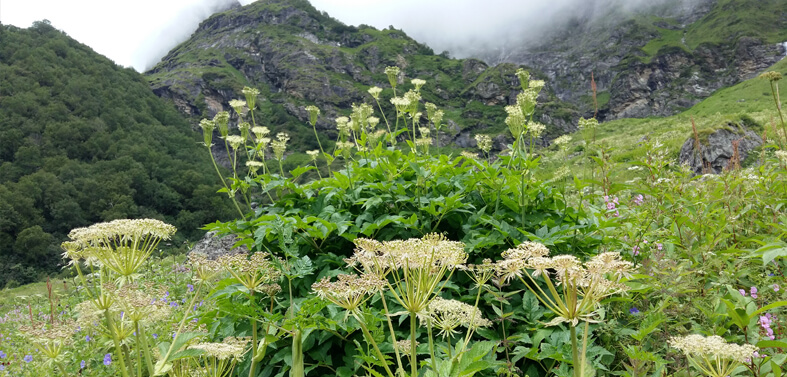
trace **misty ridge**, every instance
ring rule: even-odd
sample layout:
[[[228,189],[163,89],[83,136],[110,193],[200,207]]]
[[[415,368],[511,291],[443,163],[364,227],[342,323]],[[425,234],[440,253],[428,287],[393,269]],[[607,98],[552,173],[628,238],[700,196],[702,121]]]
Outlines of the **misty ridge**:
[[[716,0],[432,0],[427,2],[411,0],[386,0],[354,2],[351,7],[341,6],[334,0],[311,0],[315,8],[348,25],[369,25],[382,29],[392,26],[403,31],[416,40],[429,46],[437,53],[446,51],[454,58],[477,57],[494,64],[506,61],[509,53],[535,48],[554,39],[580,38],[587,27],[614,29],[615,24],[637,13],[644,13],[667,17],[691,15],[697,6],[706,6]],[[171,23],[150,37],[137,51],[133,66],[142,71],[150,69],[174,47],[188,39],[201,22],[213,14],[236,6],[250,4],[252,0],[202,0],[173,17]]]

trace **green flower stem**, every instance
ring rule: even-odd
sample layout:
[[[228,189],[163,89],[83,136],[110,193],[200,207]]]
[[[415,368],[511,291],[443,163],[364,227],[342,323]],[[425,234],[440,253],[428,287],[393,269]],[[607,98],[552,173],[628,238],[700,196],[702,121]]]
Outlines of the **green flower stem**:
[[[318,174],[319,179],[322,180],[322,177],[317,164],[316,159],[314,162],[314,165]]]
[[[398,369],[404,371],[403,366],[401,361],[401,357],[398,349],[396,346],[396,337],[391,318],[389,314],[390,313],[388,309],[387,304],[385,297],[385,294],[382,290],[380,293],[387,321],[390,333],[391,333],[391,340],[394,350],[397,361]]]
[[[255,371],[257,364],[255,357],[257,353],[257,346],[258,334],[257,321],[255,318],[251,318],[252,332],[252,348],[251,350],[252,360],[249,371],[249,377],[253,377],[255,375]],[[253,304],[254,296],[254,291],[250,291],[249,296],[249,302]]]
[[[136,346],[137,346],[136,354],[137,358],[137,376],[142,376],[142,367],[143,363],[142,356],[142,352],[143,346],[141,345],[140,338],[139,325],[138,321],[134,321],[135,332],[134,333]]]
[[[411,377],[418,377],[417,361],[416,342],[416,316],[414,311],[409,313],[411,319],[410,323],[411,331],[411,353],[410,357],[411,371]]]
[[[367,340],[373,347],[378,357],[383,365],[385,370],[389,377],[395,377],[388,366],[386,361],[377,344],[366,326],[364,322],[356,312],[351,312],[356,319],[360,325],[363,333]]]
[[[233,202],[236,208],[244,219],[246,218],[244,213],[243,213],[234,197],[234,196],[231,195],[231,191],[229,187],[221,174],[214,157],[210,148],[210,146],[208,146],[208,151],[215,169],[223,184]]]
[[[123,350],[121,347],[113,321],[110,314],[109,309],[104,309],[105,320],[108,328],[112,335],[112,339],[115,350],[115,352],[120,363],[120,367],[121,373],[123,377],[129,377],[129,371],[127,368],[123,355]]]
[[[304,377],[305,373],[304,370],[304,360],[303,349],[302,334],[301,330],[295,330],[293,335],[292,346],[292,365],[290,373],[290,377]]]
[[[583,342],[581,360],[582,365],[581,367],[581,371],[583,377],[585,374],[585,368],[587,364],[587,348],[588,344],[589,326],[589,322],[585,321],[585,327],[583,337]]]
[[[390,125],[380,104],[378,100],[376,98],[375,101],[377,104],[384,121],[385,121],[388,130],[390,141],[392,146],[396,145],[395,138],[394,139],[393,134],[391,131]]]
[[[316,130],[316,124],[313,125],[313,128],[314,134],[321,152],[324,154],[325,153],[320,141],[318,134]]]
[[[166,354],[162,358],[161,360],[164,361],[168,360],[169,356],[172,354],[174,346],[177,342],[177,338],[181,333],[182,331],[189,313],[192,309],[196,300],[199,295],[204,284],[204,281],[199,283],[199,285],[180,323],[176,334]]]
[[[462,349],[466,350],[469,345],[470,340],[475,330],[474,324],[476,319],[475,316],[476,312],[474,310],[471,319],[470,324],[470,328],[465,338],[465,341]],[[480,299],[481,292],[484,285],[479,285],[477,296],[475,301],[474,306],[477,310]],[[459,359],[461,361],[462,354]],[[450,350],[450,343],[449,345],[449,352]]]
[[[435,353],[431,319],[427,319],[427,324],[428,340],[431,359],[432,368],[437,376],[439,370],[437,369]],[[449,360],[451,359],[450,355],[451,351],[450,352],[451,344],[449,337],[448,347],[449,351]]]
[[[570,333],[572,348],[572,355],[573,371],[574,377],[582,377],[579,364],[580,364],[578,353],[578,347],[576,335],[576,329],[574,325],[570,325]]]
[[[150,353],[150,347],[147,341],[146,334],[144,330],[144,326],[139,328],[138,326],[137,331],[140,336],[140,338],[142,345],[142,349],[145,357],[145,361],[148,369],[149,375],[153,375],[155,370],[152,357]]]

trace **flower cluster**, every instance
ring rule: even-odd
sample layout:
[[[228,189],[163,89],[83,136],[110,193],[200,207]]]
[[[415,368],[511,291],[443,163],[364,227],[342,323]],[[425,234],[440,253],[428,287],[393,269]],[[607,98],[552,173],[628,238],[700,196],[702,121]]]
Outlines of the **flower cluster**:
[[[188,347],[189,349],[202,350],[207,356],[215,358],[219,360],[226,360],[231,358],[237,360],[243,356],[245,352],[245,348],[250,339],[246,338],[241,338],[229,337],[224,339],[224,342],[218,343],[212,343],[208,342],[195,344]]]
[[[774,332],[771,327],[772,321],[774,316],[770,313],[766,313],[765,315],[759,317],[759,323],[762,329],[765,333],[765,336],[772,340],[776,339],[775,338]]]
[[[706,337],[696,334],[680,337],[672,337],[669,342],[669,345],[682,351],[688,356],[706,358],[713,358],[723,360],[730,360],[742,363],[751,358],[755,351],[757,351],[757,347],[749,344],[741,345],[729,343],[719,336],[714,336]]]
[[[461,326],[470,329],[475,329],[479,327],[487,327],[492,325],[491,321],[482,317],[482,313],[477,307],[455,300],[447,300],[437,296],[428,304],[428,318],[436,328],[440,330],[440,334],[444,337],[449,337],[456,333],[455,329]]]
[[[353,256],[345,260],[350,266],[362,266],[365,272],[385,276],[379,272],[399,269],[425,269],[430,271],[442,268],[452,269],[466,262],[468,256],[464,249],[464,243],[446,240],[445,235],[437,234],[429,234],[419,239],[397,240],[382,242],[360,238],[355,241],[357,248]]]
[[[382,289],[386,285],[385,281],[380,278],[370,274],[362,275],[339,275],[337,281],[331,282],[327,276],[312,285],[313,291],[321,298],[329,301],[349,311],[354,311],[365,301],[368,296]]]
[[[628,289],[620,280],[630,277],[633,266],[630,262],[622,260],[619,253],[607,252],[595,256],[583,264],[573,255],[560,255],[547,258],[548,250],[542,243],[526,242],[516,248],[507,250],[503,254],[504,259],[497,262],[497,272],[499,277],[506,280],[517,278],[522,279],[525,275],[530,281],[531,290],[541,302],[557,316],[548,325],[555,325],[566,321],[574,326],[581,320],[591,322],[602,299],[615,294],[623,293]],[[535,279],[542,276],[550,293],[542,291]],[[561,287],[562,295],[558,293],[557,286]],[[533,271],[526,274],[525,269]]]
[[[72,230],[69,234],[70,241],[65,242],[61,245],[65,251],[64,257],[70,259],[72,265],[83,258],[90,264],[100,265],[119,275],[120,284],[131,282],[138,276],[137,272],[150,256],[160,241],[169,239],[176,231],[176,227],[154,219],[122,219],[109,222],[96,224],[86,228],[79,228]]]
[[[265,253],[257,252],[249,256],[244,253],[222,256],[216,261],[221,265],[239,282],[250,291],[269,294],[278,292],[278,285],[275,283],[281,278],[281,271],[270,261]]]
[[[619,205],[619,201],[618,197],[615,196],[611,197],[607,195],[606,194],[603,198],[607,209],[609,211],[615,211],[613,215],[614,216],[618,218],[620,214],[618,208],[617,210],[617,205]]]
[[[478,148],[482,151],[487,154],[491,151],[492,147],[492,140],[490,136],[488,135],[482,134],[478,134],[474,136],[477,143]]]

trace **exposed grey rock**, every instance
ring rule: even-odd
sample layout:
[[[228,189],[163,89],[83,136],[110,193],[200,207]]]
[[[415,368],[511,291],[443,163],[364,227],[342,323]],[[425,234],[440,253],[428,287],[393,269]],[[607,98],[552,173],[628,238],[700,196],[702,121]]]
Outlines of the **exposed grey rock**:
[[[205,254],[208,259],[214,260],[223,255],[232,255],[242,253],[248,253],[248,248],[244,245],[233,249],[234,244],[238,241],[238,237],[234,235],[227,235],[223,237],[218,237],[216,231],[212,231],[205,234],[205,235],[194,247],[189,253]]]
[[[700,151],[696,150],[696,140],[694,135],[690,136],[683,145],[680,151],[679,160],[681,164],[690,164],[692,171],[696,174],[714,173],[719,174],[730,165],[730,161],[736,152],[733,143],[737,141],[738,162],[744,161],[752,150],[763,144],[762,139],[754,131],[750,130],[742,123],[728,123],[709,133],[705,141],[705,136],[700,136]]]
[[[583,16],[569,22],[575,25],[556,26],[553,33],[543,35],[535,42],[511,44],[504,51],[480,50],[472,55],[482,59],[491,65],[506,62],[525,65],[543,73],[558,99],[575,105],[583,116],[593,115],[593,104],[588,99],[592,72],[600,94],[608,95],[609,101],[601,106],[598,117],[603,120],[631,117],[666,116],[675,114],[690,107],[711,95],[714,91],[750,78],[783,58],[786,47],[746,35],[720,44],[705,43],[691,49],[683,40],[683,46],[663,47],[651,58],[641,49],[658,36],[654,30],[644,29],[632,18],[598,17],[586,11]],[[657,23],[659,27],[675,30],[683,29],[712,11],[717,4],[715,0],[678,1],[680,6],[660,7],[649,10],[655,16],[673,19],[675,23]],[[588,1],[587,6],[591,8],[593,1]]]

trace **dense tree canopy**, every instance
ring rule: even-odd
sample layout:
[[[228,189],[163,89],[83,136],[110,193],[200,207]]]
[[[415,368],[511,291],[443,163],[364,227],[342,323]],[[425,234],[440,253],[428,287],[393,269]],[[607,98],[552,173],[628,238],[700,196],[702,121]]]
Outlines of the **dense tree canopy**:
[[[35,23],[29,30],[0,24],[0,259],[0,288],[10,280],[23,283],[55,268],[59,258],[59,244],[70,229],[119,218],[158,218],[176,225],[179,230],[175,245],[200,237],[199,229],[203,224],[224,217],[228,207],[216,193],[216,176],[199,138],[173,106],[154,95],[141,75],[129,68],[122,68],[44,22]]]

